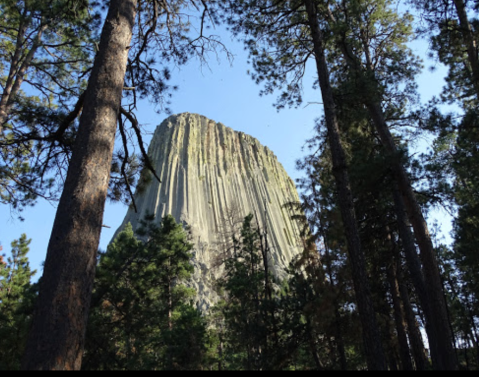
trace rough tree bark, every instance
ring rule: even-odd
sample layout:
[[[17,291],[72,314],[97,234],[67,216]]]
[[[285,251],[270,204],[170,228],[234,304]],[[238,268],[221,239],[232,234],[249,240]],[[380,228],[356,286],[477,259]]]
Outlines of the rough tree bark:
[[[429,369],[429,363],[422,338],[416,318],[416,316],[411,306],[408,292],[407,285],[404,281],[400,264],[400,262],[397,258],[396,263],[396,275],[398,279],[398,285],[407,323],[407,332],[416,370],[424,370]]]
[[[472,73],[473,82],[476,93],[479,97],[479,61],[477,45],[476,43],[471,25],[467,16],[467,12],[465,4],[463,0],[453,0],[459,20],[460,27],[461,31],[467,51],[468,59],[471,67]]]
[[[437,357],[433,361],[435,369],[454,370],[458,368],[458,364],[454,349],[453,335],[449,328],[447,310],[436,254],[433,247],[427,224],[417,200],[410,181],[404,167],[399,161],[397,149],[390,131],[388,127],[380,104],[365,95],[364,102],[370,114],[382,144],[391,161],[391,169],[399,191],[404,203],[409,220],[413,228],[414,234],[419,247],[423,273],[426,284],[427,295],[432,315],[435,337]]]
[[[432,304],[426,288],[426,283],[422,272],[421,263],[416,251],[416,246],[414,242],[414,236],[411,231],[408,224],[407,215],[403,199],[400,193],[396,182],[393,182],[393,190],[392,188],[399,234],[404,252],[409,274],[419,300],[419,303],[423,311],[425,318],[425,329],[429,340],[430,350],[432,360],[437,360],[439,356],[437,348],[438,343],[436,325],[436,318],[433,311],[431,310]]]
[[[448,326],[447,308],[443,293],[437,260],[428,229],[427,225],[417,200],[407,173],[399,158],[394,139],[387,124],[381,104],[381,98],[378,94],[380,89],[374,87],[375,82],[371,81],[373,89],[365,91],[364,86],[358,87],[362,94],[362,100],[369,113],[385,151],[389,158],[393,178],[404,204],[409,221],[412,225],[415,237],[419,247],[423,273],[427,294],[426,298],[429,304],[430,314],[435,313],[431,317],[434,334],[431,339],[435,345],[436,355],[432,352],[434,369],[456,370],[458,366],[454,351],[454,344],[452,334]],[[346,62],[351,70],[359,76],[375,78],[375,72],[369,57],[368,44],[364,43],[366,54],[366,69],[362,66],[360,57],[356,56],[344,37],[339,45]],[[335,22],[334,17],[328,7],[328,17],[331,22]]]
[[[406,332],[406,322],[404,312],[401,303],[398,280],[397,279],[394,257],[396,245],[393,240],[392,236],[388,233],[387,239],[392,251],[390,257],[386,270],[393,307],[394,318],[395,322],[399,348],[399,353],[401,364],[403,370],[413,370],[412,360],[410,355],[408,342]]]
[[[338,194],[341,214],[344,226],[353,277],[353,282],[362,328],[363,340],[368,369],[373,370],[386,370],[386,362],[371,297],[364,256],[361,248],[351,191],[344,150],[341,143],[337,118],[324,49],[322,33],[319,27],[316,5],[313,0],[305,0],[304,4],[306,8],[313,43],[319,82],[323,100],[326,123],[328,131],[328,140],[331,152],[333,164],[333,174],[335,178]]]
[[[97,254],[108,185],[117,121],[121,99],[128,54],[137,8],[137,0],[111,0],[105,23],[102,31],[100,44],[87,89],[78,132],[64,187],[55,218],[49,245],[32,325],[22,363],[22,369],[63,370],[80,369],[82,357],[85,331],[89,308]]]

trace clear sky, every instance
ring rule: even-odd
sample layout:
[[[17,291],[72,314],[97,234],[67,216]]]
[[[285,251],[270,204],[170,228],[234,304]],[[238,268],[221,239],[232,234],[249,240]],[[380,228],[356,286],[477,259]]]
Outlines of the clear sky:
[[[275,153],[278,159],[293,180],[300,177],[300,173],[295,168],[295,161],[303,155],[301,149],[307,139],[313,136],[314,120],[322,115],[321,97],[319,91],[311,89],[316,76],[312,63],[304,81],[304,103],[299,109],[284,109],[278,112],[272,105],[275,100],[275,95],[259,97],[260,86],[256,85],[248,75],[247,54],[240,43],[231,41],[229,35],[218,30],[224,42],[235,56],[231,65],[224,54],[219,53],[217,58],[213,53],[208,60],[209,68],[205,66],[201,67],[198,61],[193,61],[179,69],[173,69],[171,83],[179,85],[179,90],[174,93],[170,107],[174,114],[185,112],[197,113],[233,129],[253,136]],[[12,215],[6,205],[0,206],[0,243],[3,247],[2,254],[10,254],[10,243],[24,232],[31,240],[29,258],[32,268],[38,270],[35,280],[41,275],[41,264],[44,260],[56,210],[56,203],[49,203],[41,198],[34,207],[25,209],[22,215],[26,220],[22,222]],[[125,216],[127,207],[122,204],[114,204],[107,202],[103,223],[110,228],[102,228],[100,243],[100,249],[105,250],[113,235]],[[432,74],[427,68],[432,63],[426,63],[426,68],[418,79],[419,90],[424,101],[439,93],[444,82],[441,77],[442,69]],[[138,107],[137,117],[150,133],[168,116],[165,114],[156,114],[153,110],[154,105],[144,101]],[[426,43],[415,43],[416,53],[425,56]],[[448,230],[451,226],[444,220],[443,230]],[[150,137],[146,137],[145,142],[149,143]]]

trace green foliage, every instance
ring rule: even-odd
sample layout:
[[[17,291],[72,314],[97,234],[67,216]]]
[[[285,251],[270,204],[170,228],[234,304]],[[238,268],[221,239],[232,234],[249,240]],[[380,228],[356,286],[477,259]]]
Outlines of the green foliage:
[[[412,23],[413,19],[411,14],[407,13],[400,14],[395,7],[396,2],[389,0],[363,0],[359,1],[333,1],[327,8],[322,10],[330,28],[331,39],[328,56],[332,80],[338,88],[338,95],[348,97],[340,99],[350,102],[363,103],[367,97],[371,101],[382,101],[385,117],[397,119],[402,116],[407,106],[417,102],[416,85],[414,81],[414,77],[422,67],[419,59],[408,46],[413,37]]]
[[[192,303],[195,294],[194,290],[185,285],[193,271],[193,267],[190,261],[192,244],[188,243],[186,234],[181,225],[177,224],[172,216],[168,215],[163,218],[158,227],[153,221],[153,216],[142,222],[143,227],[138,232],[140,239],[136,237],[130,224],[123,230],[100,256],[93,295],[91,312],[87,333],[83,369],[106,369],[129,370],[154,369],[202,369],[207,348],[208,336],[205,320]]]
[[[457,254],[458,266],[465,275],[464,280],[476,297],[476,313],[478,313],[479,306],[477,302],[479,298],[479,272],[478,268],[479,264],[476,248],[479,241],[479,199],[477,187],[479,187],[479,155],[478,151],[479,143],[479,129],[477,123],[477,118],[475,114],[468,114],[463,121],[464,125],[456,140],[457,145],[454,155],[455,159],[453,165],[456,177],[454,185],[455,197],[458,208],[458,213],[453,225],[455,233],[455,237],[454,248]]]
[[[6,262],[0,257],[0,370],[15,370],[20,368],[20,362],[25,345],[27,333],[33,312],[33,306],[36,296],[37,288],[36,284],[31,284],[30,279],[37,271],[31,271],[28,260],[27,253],[30,251],[28,246],[31,242],[24,233],[18,240],[14,240],[11,244],[11,256],[8,257]]]
[[[411,330],[394,317],[390,268],[396,261],[399,274],[405,266],[405,242],[400,235],[391,168],[397,161],[408,170],[424,212],[434,205],[444,205],[454,216],[452,245],[436,245],[449,312],[449,318],[464,370],[477,368],[479,301],[479,211],[478,90],[464,26],[458,15],[456,4],[465,3],[473,43],[479,43],[478,1],[410,0],[421,14],[399,13],[394,0],[317,0],[317,7],[337,116],[346,157],[368,275],[372,278],[371,290],[390,369],[400,368],[397,326]],[[265,236],[250,214],[244,219],[239,238],[233,230],[224,254],[224,276],[217,282],[222,299],[206,317],[193,306],[195,291],[186,285],[193,272],[191,246],[182,227],[167,215],[157,227],[149,216],[135,234],[129,223],[99,258],[86,341],[83,369],[137,370],[142,369],[242,369],[251,370],[362,369],[366,367],[353,282],[339,206],[324,118],[321,118],[309,143],[309,155],[297,165],[306,175],[299,181],[305,250],[289,267],[287,278],[278,284],[269,272]],[[6,114],[0,125],[0,203],[17,210],[36,201],[38,196],[53,197],[60,184],[51,174],[66,169],[76,134],[75,110],[66,111],[81,100],[93,58],[97,16],[89,13],[97,4],[83,0],[13,1],[0,1],[0,81]],[[141,1],[139,22],[135,28],[124,85],[136,89],[125,92],[119,130],[124,145],[116,149],[111,169],[109,199],[127,201],[135,185],[139,193],[152,178],[152,166],[143,150],[141,159],[128,151],[128,142],[136,136],[140,149],[144,145],[132,111],[140,99],[149,98],[161,109],[167,110],[172,89],[168,64],[182,64],[222,45],[213,37],[190,38],[192,27],[187,10],[195,1]],[[245,43],[252,66],[251,78],[262,86],[261,95],[279,92],[275,107],[300,106],[303,85],[317,86],[319,82],[306,82],[308,65],[314,60],[312,37],[303,0],[240,0],[223,2],[203,2],[202,20],[217,20],[217,7],[234,35]],[[12,257],[0,264],[0,369],[18,369],[36,292],[26,256],[29,242],[24,235],[12,244]],[[428,36],[433,53],[449,70],[444,91],[424,108],[414,112],[418,99],[415,77],[423,67],[408,45],[416,36],[412,25],[420,18],[426,22],[416,32]],[[397,152],[386,154],[369,108],[376,103],[392,135]],[[400,302],[420,321],[421,306],[410,276],[406,274]],[[414,161],[409,155],[408,136],[434,135],[431,152]],[[8,89],[18,77],[29,86],[20,88],[8,99]],[[457,113],[443,114],[439,107],[445,103],[459,105]]]
[[[479,40],[477,11],[478,3],[473,1],[449,1],[427,0],[425,1],[411,1],[416,7],[425,21],[425,27],[420,31],[429,38],[432,54],[449,69],[445,85],[439,99],[434,99],[424,111],[422,118],[424,122],[423,128],[432,133],[435,138],[431,153],[424,156],[425,173],[429,179],[429,190],[434,201],[444,206],[453,217],[453,239],[452,250],[444,245],[439,250],[443,263],[445,276],[449,282],[448,293],[451,309],[456,312],[452,320],[455,326],[458,318],[466,319],[467,325],[455,328],[460,338],[468,337],[478,350],[477,335],[471,336],[465,328],[474,329],[479,313],[478,296],[479,292],[477,247],[479,230],[477,187],[479,183],[478,168],[478,153],[479,144],[477,114],[479,102],[479,89],[477,55],[477,44]],[[444,114],[440,106],[446,103],[455,105],[454,112]]]
[[[460,107],[467,108],[475,107],[475,103],[479,94],[477,86],[477,77],[475,78],[474,68],[475,64],[471,59],[468,52],[468,43],[472,42],[476,45],[479,40],[477,10],[478,2],[465,0],[408,0],[419,11],[419,16],[422,22],[418,24],[418,32],[429,39],[431,51],[430,56],[435,57],[448,68],[448,73],[445,78],[446,84],[441,95],[443,101],[456,104]],[[461,8],[463,4],[466,19],[461,20],[459,15]],[[477,46],[476,48],[476,60],[477,58]]]
[[[224,262],[224,276],[218,281],[219,289],[225,296],[224,301],[220,302],[214,310],[224,318],[221,333],[224,343],[222,369],[241,369],[254,370],[277,369],[276,364],[278,363],[276,347],[279,335],[275,327],[276,313],[274,297],[269,294],[266,279],[266,273],[264,269],[260,229],[253,224],[254,216],[250,214],[244,218],[240,239],[234,238],[234,252]]]
[[[325,369],[361,369],[366,368],[362,346],[359,320],[344,232],[338,206],[338,200],[333,179],[330,153],[321,131],[321,123],[318,122],[316,136],[309,140],[307,146],[310,154],[296,164],[303,172],[303,177],[298,182],[298,186],[301,191],[301,208],[308,222],[311,233],[309,240],[310,250],[306,250],[290,269],[291,279],[290,285],[296,289],[291,299],[298,304],[299,313],[308,320],[313,333],[323,342],[317,341],[317,353]],[[369,262],[377,246],[374,244],[377,236],[370,230],[381,226],[377,223],[377,213],[371,214],[377,204],[371,202],[382,196],[382,192],[385,188],[385,161],[369,143],[368,127],[355,119],[356,112],[349,107],[347,111],[339,111],[341,122],[346,113],[345,130],[351,143],[346,146],[353,167],[351,176],[355,194],[355,203],[359,219],[361,240],[366,245],[366,257]],[[373,289],[380,276],[373,275],[376,277],[372,282]],[[307,274],[303,275],[297,269],[306,269]],[[315,252],[320,257],[320,261],[315,261]]]
[[[430,153],[422,155],[423,167],[422,173],[427,179],[427,197],[429,203],[442,206],[453,216],[453,242],[452,247],[454,251],[446,254],[460,278],[456,283],[458,289],[464,289],[473,308],[472,313],[476,319],[479,314],[478,295],[479,289],[476,246],[479,241],[479,222],[477,214],[479,210],[477,191],[479,180],[478,170],[479,166],[478,153],[479,141],[476,111],[470,109],[463,115],[450,114],[444,115],[436,108],[424,113],[427,119],[426,128],[435,136]]]
[[[38,197],[55,198],[63,182],[60,174],[68,163],[76,130],[74,120],[78,114],[68,121],[70,110],[87,86],[85,78],[91,67],[94,43],[99,17],[93,10],[95,3],[84,0],[13,1],[7,0],[0,3],[0,56],[0,81],[2,88],[0,107],[0,203],[9,205],[15,210],[21,211],[24,206],[33,205]]]
[[[306,72],[307,64],[312,56],[312,43],[310,39],[305,12],[301,1],[241,0],[243,1],[225,2],[221,5],[224,10],[224,18],[231,27],[233,34],[244,42],[249,52],[249,57],[253,70],[248,72],[253,80],[258,84],[264,85],[259,95],[271,94],[277,91],[281,91],[274,106],[279,109],[289,106],[298,107],[302,102],[303,78]]]

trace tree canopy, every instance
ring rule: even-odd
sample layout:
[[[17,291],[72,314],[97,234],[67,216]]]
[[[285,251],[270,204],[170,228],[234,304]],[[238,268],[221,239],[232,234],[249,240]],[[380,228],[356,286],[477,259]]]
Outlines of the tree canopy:
[[[479,365],[479,275],[477,246],[479,242],[479,139],[477,118],[479,99],[479,2],[470,0],[244,0],[232,1],[196,0],[1,0],[0,5],[0,206],[19,212],[40,199],[59,201],[40,283],[34,285],[27,257],[29,241],[25,234],[11,244],[11,256],[0,261],[0,369],[197,369],[296,370],[300,369],[437,370],[477,369]],[[194,246],[171,214],[155,221],[150,217],[135,229],[128,224],[103,253],[98,248],[106,199],[121,201],[136,209],[135,195],[159,178],[145,144],[146,133],[137,116],[139,104],[148,99],[158,112],[168,112],[173,92],[172,72],[193,60],[206,64],[209,52],[231,55],[227,42],[210,33],[209,27],[223,23],[232,37],[241,42],[249,55],[250,77],[258,86],[258,95],[277,95],[273,104],[279,112],[288,106],[302,112],[304,87],[314,87],[320,107],[305,156],[298,160],[300,203],[285,203],[302,225],[303,252],[295,258],[282,282],[273,275],[267,233],[250,213],[240,222],[229,213],[219,214],[218,232],[226,242],[214,260],[225,272],[217,282],[220,301],[206,314],[194,307],[194,293],[187,283],[191,276]],[[422,102],[417,77],[432,59],[447,67],[445,88],[427,103]],[[429,215],[440,206],[452,217],[452,243],[441,242]],[[423,60],[414,54],[411,43],[426,41],[430,54]],[[427,147],[416,154],[416,141],[423,138]]]

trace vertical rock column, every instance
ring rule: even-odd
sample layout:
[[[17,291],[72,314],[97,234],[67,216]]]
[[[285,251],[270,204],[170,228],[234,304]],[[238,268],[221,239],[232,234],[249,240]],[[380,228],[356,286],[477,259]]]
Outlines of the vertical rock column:
[[[224,218],[230,209],[236,208],[236,217],[241,219],[250,213],[256,215],[261,228],[267,227],[271,269],[276,276],[283,277],[285,268],[293,257],[302,251],[298,224],[290,218],[291,213],[283,204],[299,199],[294,183],[271,151],[249,135],[234,130],[198,114],[184,113],[168,117],[156,128],[148,152],[162,183],[154,179],[143,192],[135,195],[138,212],[130,208],[116,234],[129,222],[136,228],[147,213],[154,213],[157,221],[167,214],[173,215],[177,221],[189,226],[193,238],[195,271],[192,284],[198,290],[198,306],[204,311],[217,299],[212,287],[213,279],[220,274],[220,269],[214,266],[215,257],[224,244],[223,240]]]

